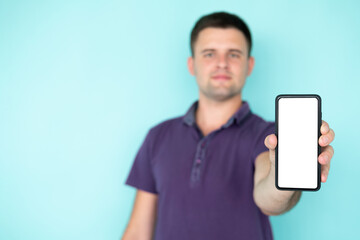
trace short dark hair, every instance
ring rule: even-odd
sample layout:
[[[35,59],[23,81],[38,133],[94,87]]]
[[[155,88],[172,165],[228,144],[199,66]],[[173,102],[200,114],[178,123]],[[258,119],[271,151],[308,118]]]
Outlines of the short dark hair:
[[[222,28],[235,28],[242,32],[247,40],[248,50],[248,56],[250,56],[252,45],[251,33],[247,25],[241,18],[236,15],[225,12],[215,12],[210,14],[203,16],[197,21],[191,32],[190,47],[192,56],[194,56],[194,45],[197,39],[200,32],[204,29],[209,27]]]

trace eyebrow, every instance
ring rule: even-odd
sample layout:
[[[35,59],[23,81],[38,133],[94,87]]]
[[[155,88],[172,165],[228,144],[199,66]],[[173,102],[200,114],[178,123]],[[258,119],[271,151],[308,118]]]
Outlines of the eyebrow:
[[[236,52],[243,55],[244,54],[243,51],[242,51],[238,49],[229,49],[230,52]],[[213,51],[217,51],[214,49],[205,49],[200,52],[202,53],[210,51],[212,52]]]

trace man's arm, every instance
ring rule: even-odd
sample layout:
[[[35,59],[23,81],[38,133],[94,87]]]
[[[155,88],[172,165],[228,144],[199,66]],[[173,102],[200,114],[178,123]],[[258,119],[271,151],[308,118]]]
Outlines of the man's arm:
[[[259,154],[255,162],[254,190],[254,198],[255,202],[262,212],[267,215],[278,215],[283,213],[291,209],[299,200],[301,195],[301,191],[279,191],[275,186],[275,167],[270,161],[270,152],[264,152]]]
[[[155,194],[140,190],[137,190],[136,196],[132,213],[127,227],[121,240],[148,240],[152,239],[154,231],[156,220],[156,213],[158,197],[157,194]]]
[[[275,135],[271,134],[265,138],[265,145],[269,150],[268,152],[264,152],[258,155],[255,161],[254,186],[254,189],[253,193],[255,202],[262,212],[267,215],[279,215],[291,209],[299,200],[301,195],[301,191],[280,191],[275,186],[275,149],[277,145],[277,139]],[[320,129],[322,135],[319,137],[319,144],[322,148],[322,151],[318,158],[319,163],[322,165],[321,172],[321,181],[326,183],[329,171],[331,158],[333,157],[334,152],[333,148],[329,144],[333,141],[335,136],[334,132],[324,120]]]

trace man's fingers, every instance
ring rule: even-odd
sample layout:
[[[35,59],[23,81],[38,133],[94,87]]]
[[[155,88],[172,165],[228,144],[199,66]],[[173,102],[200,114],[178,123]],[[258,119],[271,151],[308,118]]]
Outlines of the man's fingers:
[[[334,150],[332,146],[330,145],[328,146],[327,146],[323,148],[322,147],[322,151],[318,158],[319,163],[323,165],[329,164],[334,154]]]
[[[328,123],[326,121],[322,120],[322,124],[320,129],[321,135],[319,139],[319,142],[320,146],[324,146],[322,147],[329,145],[334,139],[335,135],[334,131],[330,128]]]
[[[329,125],[326,121],[322,120],[322,124],[320,130],[322,135],[326,134],[328,133],[330,129]]]
[[[325,146],[329,145],[334,139],[335,135],[334,131],[331,128],[327,133],[320,136],[319,141],[319,145],[324,147]]]
[[[266,147],[270,150],[275,150],[277,143],[277,136],[276,138],[275,134],[270,134],[272,135],[269,135],[265,138],[264,143]]]
[[[330,162],[329,164],[323,165],[321,167],[321,182],[326,182],[329,172],[330,168]]]

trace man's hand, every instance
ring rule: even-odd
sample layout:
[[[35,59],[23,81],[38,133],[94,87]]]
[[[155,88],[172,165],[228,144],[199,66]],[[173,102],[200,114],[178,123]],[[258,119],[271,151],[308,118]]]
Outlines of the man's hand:
[[[268,152],[264,152],[258,155],[255,162],[254,185],[254,201],[262,212],[267,215],[279,215],[293,208],[299,200],[301,195],[301,191],[279,191],[275,186],[275,149],[277,145],[277,137],[273,134],[267,136],[264,142],[269,150]],[[321,171],[321,181],[325,182],[327,179],[329,171],[331,158],[333,157],[334,152],[333,147],[329,145],[334,139],[334,132],[324,120],[320,129],[321,135],[318,141],[321,148],[321,153],[318,158],[319,163],[322,165]]]
[[[334,140],[335,135],[334,131],[330,128],[327,122],[323,121],[320,130],[321,134],[322,134],[319,139],[319,144],[321,147],[321,153],[318,158],[319,163],[322,165],[321,170],[321,182],[326,182],[329,173],[330,165],[331,160],[334,154],[334,150],[332,146],[328,145]],[[270,161],[272,166],[274,167],[275,165],[275,149],[277,145],[277,137],[273,134],[267,136],[264,142],[266,146],[269,150],[270,156]]]

